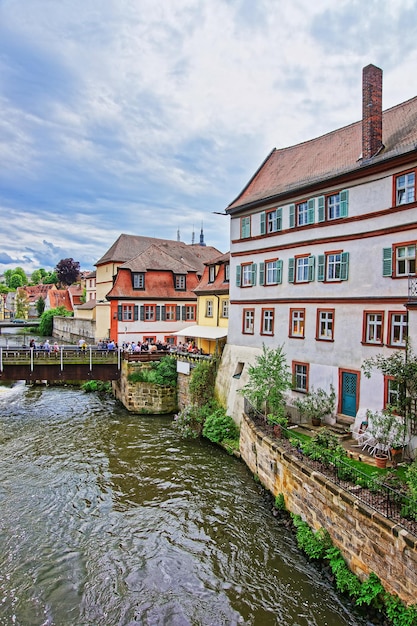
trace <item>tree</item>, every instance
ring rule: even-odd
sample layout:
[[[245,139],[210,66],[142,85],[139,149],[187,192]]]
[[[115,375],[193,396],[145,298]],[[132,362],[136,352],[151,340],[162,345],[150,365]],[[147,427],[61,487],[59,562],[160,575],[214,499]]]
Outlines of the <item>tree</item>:
[[[16,289],[23,286],[23,281],[22,276],[18,273],[13,273],[10,278],[9,282],[9,286],[13,289]]]
[[[31,275],[31,282],[33,285],[37,285],[41,283],[42,277],[40,271],[41,270],[34,270]]]
[[[28,283],[28,279],[26,274],[22,267],[16,267],[13,271],[13,275],[16,274],[21,276],[22,280],[22,285],[27,285]]]
[[[257,357],[255,365],[250,365],[248,370],[249,382],[239,391],[259,410],[263,410],[266,414],[271,413],[277,417],[285,417],[285,392],[291,388],[291,377],[282,345],[274,349],[269,349],[263,344],[262,354]]]
[[[58,279],[61,284],[67,285],[71,285],[76,282],[79,277],[80,269],[80,263],[73,260],[73,258],[67,258],[59,261],[55,269]]]
[[[43,284],[54,284],[58,283],[58,279],[57,274],[55,271],[50,271],[43,276],[43,281],[42,279]]]
[[[71,317],[73,314],[62,306],[52,309],[47,310],[49,311],[44,311],[41,316],[39,325],[38,330],[39,335],[44,336],[52,336],[53,326],[53,320],[54,316],[60,316]]]
[[[39,317],[41,316],[45,309],[45,301],[43,297],[41,295],[36,302],[36,307],[37,313]]]
[[[24,289],[18,289],[16,294],[15,303],[16,317],[19,318],[27,319],[28,315],[29,307],[29,301],[27,293]]]

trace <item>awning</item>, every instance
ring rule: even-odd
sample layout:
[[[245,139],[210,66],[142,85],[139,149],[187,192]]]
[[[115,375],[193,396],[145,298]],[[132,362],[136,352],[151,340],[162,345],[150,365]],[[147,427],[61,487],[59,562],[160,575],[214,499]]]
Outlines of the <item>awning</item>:
[[[183,336],[206,339],[211,340],[215,340],[226,337],[228,332],[227,328],[223,328],[212,326],[195,325],[183,329],[179,331],[174,332],[173,335],[179,336]]]

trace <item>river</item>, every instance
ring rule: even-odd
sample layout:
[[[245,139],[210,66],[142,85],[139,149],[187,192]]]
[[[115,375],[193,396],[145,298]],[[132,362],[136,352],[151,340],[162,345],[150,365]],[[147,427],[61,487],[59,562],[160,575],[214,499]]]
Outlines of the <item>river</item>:
[[[290,532],[275,520],[269,503],[243,463],[204,440],[186,441],[179,438],[170,417],[136,416],[128,413],[115,399],[82,392],[74,388],[29,387],[19,383],[11,387],[0,385],[0,624],[27,626],[117,626],[138,625],[194,626],[249,625],[334,626],[365,624],[300,553]]]

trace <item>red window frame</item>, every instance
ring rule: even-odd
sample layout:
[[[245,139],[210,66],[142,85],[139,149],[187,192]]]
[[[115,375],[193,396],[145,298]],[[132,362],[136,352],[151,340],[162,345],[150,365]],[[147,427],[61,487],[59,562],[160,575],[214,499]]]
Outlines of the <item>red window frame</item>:
[[[330,342],[334,342],[335,322],[335,309],[323,308],[317,308],[316,325],[316,340],[319,341]],[[332,333],[330,338],[327,338],[320,335],[320,313],[332,313]]]
[[[309,363],[298,361],[292,361],[292,372],[293,386],[294,390],[300,393],[308,393],[309,387]],[[296,368],[297,366],[301,366],[306,368],[306,388],[304,389],[299,388],[295,386],[296,384]]]
[[[306,309],[304,308],[290,308],[289,321],[289,338],[304,339],[305,337],[305,333],[306,315],[305,313]],[[293,314],[296,312],[302,312],[303,314],[303,330],[302,334],[294,334],[293,331]]]
[[[242,334],[251,335],[255,334],[254,333],[255,323],[255,309],[253,308],[244,308],[242,312]],[[244,328],[246,328],[245,322],[246,318],[246,314],[248,314],[249,313],[253,313],[252,331],[248,331]]]
[[[275,309],[270,307],[266,307],[261,309],[261,319],[260,334],[266,336],[274,336],[275,311]],[[266,332],[264,327],[265,317],[265,313],[267,312],[272,312],[271,323],[271,332]]]
[[[362,342],[363,345],[380,346],[384,346],[384,332],[385,312],[380,310],[365,310],[363,313],[363,319]],[[381,320],[381,337],[380,341],[370,341],[367,339],[368,317],[370,315],[381,315],[382,319]]]

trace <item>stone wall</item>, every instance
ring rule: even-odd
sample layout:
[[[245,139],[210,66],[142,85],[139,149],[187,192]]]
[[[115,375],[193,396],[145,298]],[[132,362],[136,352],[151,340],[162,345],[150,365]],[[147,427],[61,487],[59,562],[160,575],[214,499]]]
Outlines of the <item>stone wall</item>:
[[[52,335],[56,338],[68,343],[73,344],[77,343],[79,339],[85,339],[88,345],[93,345],[96,343],[95,338],[95,328],[96,324],[94,320],[80,319],[79,318],[54,316],[53,320],[53,330]]]
[[[144,382],[130,382],[128,379],[129,374],[139,367],[143,367],[143,365],[122,360],[122,368],[120,380],[113,382],[113,389],[115,397],[132,413],[143,414],[171,414],[177,412],[177,389],[174,387],[162,386]]]
[[[373,571],[380,579],[387,592],[398,595],[405,604],[414,604],[417,596],[417,538],[356,499],[354,495],[340,489],[321,474],[307,467],[294,455],[290,454],[279,447],[279,440],[274,441],[259,431],[246,415],[242,416],[240,440],[240,450],[242,458],[253,474],[257,475],[262,484],[274,495],[283,494],[287,510],[300,516],[314,529],[324,528],[328,531],[335,546],[340,549],[350,569],[362,580]]]

